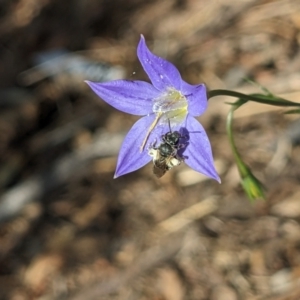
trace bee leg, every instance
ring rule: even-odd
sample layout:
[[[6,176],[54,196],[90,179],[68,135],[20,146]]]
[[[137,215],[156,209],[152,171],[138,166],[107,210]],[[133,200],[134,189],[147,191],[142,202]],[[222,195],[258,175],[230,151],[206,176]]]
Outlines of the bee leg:
[[[154,162],[158,159],[159,155],[159,150],[156,148],[150,148],[148,152],[148,155],[152,157],[153,158],[153,162]]]
[[[178,150],[183,148],[187,145],[183,143],[179,144],[178,143],[177,150]]]
[[[182,162],[183,161],[188,158],[188,156],[184,156],[178,157],[180,156],[176,155],[176,158]]]
[[[149,150],[150,151],[153,149],[157,150],[159,148],[157,147],[156,146],[157,140],[155,139],[156,140],[149,145],[148,145],[147,149],[149,154]]]
[[[174,157],[170,158],[167,164],[167,168],[168,170],[172,169],[172,168],[177,166],[181,164],[182,160],[181,159],[176,157],[175,155]]]

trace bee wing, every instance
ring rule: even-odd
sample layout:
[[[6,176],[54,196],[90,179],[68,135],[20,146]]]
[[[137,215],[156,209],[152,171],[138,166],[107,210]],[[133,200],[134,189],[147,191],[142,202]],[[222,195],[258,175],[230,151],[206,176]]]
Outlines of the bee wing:
[[[153,169],[153,173],[159,178],[163,176],[166,172],[168,169],[168,165],[167,167],[166,160],[161,158],[159,159],[155,161],[154,160]]]

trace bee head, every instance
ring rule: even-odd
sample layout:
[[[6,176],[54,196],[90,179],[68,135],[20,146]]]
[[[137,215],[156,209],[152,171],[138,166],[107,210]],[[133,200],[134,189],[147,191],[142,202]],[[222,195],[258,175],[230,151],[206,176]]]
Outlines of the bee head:
[[[178,145],[179,141],[180,137],[181,139],[181,134],[177,131],[173,131],[175,132],[170,132],[166,133],[163,139],[164,141],[165,142],[173,146],[174,146]]]

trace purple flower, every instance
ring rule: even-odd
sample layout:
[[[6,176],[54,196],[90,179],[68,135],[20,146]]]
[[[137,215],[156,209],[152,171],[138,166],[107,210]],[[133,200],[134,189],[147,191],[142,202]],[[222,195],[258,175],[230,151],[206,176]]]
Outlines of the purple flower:
[[[184,149],[179,152],[185,163],[193,169],[220,182],[220,179],[215,169],[210,143],[206,133],[202,126],[194,117],[200,116],[207,109],[207,99],[206,88],[204,84],[195,85],[191,85],[182,80],[180,73],[173,64],[151,53],[146,44],[142,35],[137,50],[138,57],[145,71],[153,84],[141,81],[117,80],[103,83],[87,82],[94,92],[105,101],[112,106],[119,110],[130,114],[142,116],[133,126],[125,138],[119,154],[115,176],[115,178],[138,169],[150,162],[152,158],[148,153],[149,148],[153,147],[156,142],[160,143],[162,135],[170,131],[170,125],[172,131],[178,130],[183,136],[188,138]]]

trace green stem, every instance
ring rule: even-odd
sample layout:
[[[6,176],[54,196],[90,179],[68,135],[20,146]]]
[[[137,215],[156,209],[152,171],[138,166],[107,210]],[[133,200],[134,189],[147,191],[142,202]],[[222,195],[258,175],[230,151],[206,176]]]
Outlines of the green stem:
[[[300,103],[293,102],[282,98],[273,96],[274,95],[253,94],[248,95],[238,92],[228,90],[218,89],[217,90],[213,90],[208,92],[208,99],[217,96],[228,96],[232,97],[249,101],[252,101],[260,103],[278,106],[285,106],[300,107]]]
[[[241,158],[234,141],[232,127],[233,120],[233,116],[234,112],[238,107],[234,106],[232,106],[227,116],[226,127],[226,129],[231,147],[233,153],[238,167],[239,171],[241,174],[241,176],[246,175],[247,171],[247,170]]]

